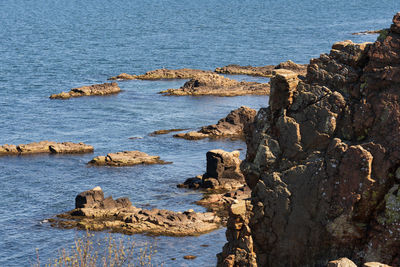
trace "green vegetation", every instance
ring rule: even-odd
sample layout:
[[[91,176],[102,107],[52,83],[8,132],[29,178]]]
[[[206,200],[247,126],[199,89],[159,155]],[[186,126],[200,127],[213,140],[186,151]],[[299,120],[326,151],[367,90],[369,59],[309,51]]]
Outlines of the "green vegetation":
[[[380,35],[378,36],[377,40],[381,42],[385,40],[388,35],[389,31],[389,29],[385,29],[380,31]]]
[[[152,261],[152,257],[156,252],[153,247],[147,244],[141,247],[137,248],[135,242],[128,236],[127,240],[122,238],[114,239],[110,233],[107,237],[99,238],[87,231],[87,234],[82,238],[78,238],[74,241],[74,245],[70,248],[62,248],[59,252],[57,257],[49,260],[49,262],[43,266],[49,267],[96,267],[101,266],[105,267],[134,266],[153,266]],[[37,250],[37,262],[32,266],[37,267],[42,266],[39,257],[39,253]]]

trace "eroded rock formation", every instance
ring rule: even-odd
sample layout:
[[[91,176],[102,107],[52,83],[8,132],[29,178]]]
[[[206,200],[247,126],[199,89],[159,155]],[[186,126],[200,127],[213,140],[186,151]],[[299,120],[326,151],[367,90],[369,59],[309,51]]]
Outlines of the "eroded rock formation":
[[[230,65],[215,69],[215,72],[219,73],[228,74],[233,74],[238,75],[236,74],[246,75],[266,77],[273,77],[283,69],[291,70],[291,71],[295,72],[300,75],[305,75],[307,70],[307,64],[297,64],[290,60],[276,65],[268,65],[259,67],[247,66],[234,65]]]
[[[221,75],[213,73],[209,73],[199,76],[197,76],[186,82],[181,88],[177,89],[170,89],[160,92],[161,94],[169,96],[182,96],[186,95],[193,96],[202,96],[206,95],[223,96],[255,95],[269,95],[270,86],[268,83],[246,82],[244,81],[240,82],[235,80],[224,77]]]
[[[7,145],[0,146],[0,156],[13,155],[23,155],[45,153],[61,154],[88,153],[92,153],[94,150],[93,146],[87,145],[83,143],[78,143],[66,142],[60,143],[49,141],[41,141],[39,142],[35,142],[27,144],[14,145],[10,145],[6,144]]]
[[[207,163],[206,172],[202,175],[192,178],[187,179],[183,184],[179,184],[178,187],[182,188],[199,189],[205,189],[206,193],[201,200],[197,201],[196,204],[203,206],[216,213],[222,218],[226,219],[228,214],[228,210],[231,204],[250,197],[250,191],[249,187],[245,185],[244,177],[240,169],[241,160],[239,159],[240,153],[239,151],[228,152],[220,149],[208,151],[206,155]]]
[[[127,234],[134,234],[143,233],[155,235],[184,236],[193,236],[207,233],[220,227],[220,218],[210,212],[202,213],[195,212],[191,210],[183,212],[175,212],[167,210],[156,209],[148,210],[134,207],[128,198],[119,198],[115,200],[111,197],[104,198],[104,194],[100,187],[96,187],[90,190],[80,193],[75,200],[75,209],[59,215],[55,218],[49,219],[50,224],[54,227],[67,228],[67,229],[74,228],[89,230],[100,231],[105,230]]]
[[[359,265],[365,262],[379,262],[400,267],[400,76],[400,12],[394,17],[391,29],[374,43],[355,44],[350,41],[335,43],[330,52],[310,61],[305,81],[298,80],[290,73],[278,75],[271,81],[270,107],[259,110],[254,122],[247,130],[247,157],[241,168],[252,191],[251,205],[239,216],[230,216],[227,233],[228,241],[219,257],[218,266],[302,266],[325,266],[330,260],[347,257]]]
[[[109,78],[109,80],[131,80],[135,79],[144,80],[148,80],[171,79],[190,79],[206,74],[212,73],[211,71],[207,71],[195,69],[182,68],[184,69],[159,69],[147,72],[142,75],[132,75],[124,73],[118,75],[113,77]]]
[[[116,167],[123,166],[129,166],[141,164],[167,164],[172,163],[161,160],[159,156],[152,156],[140,151],[122,151],[124,152],[110,153],[105,156],[97,156],[87,163],[91,165],[102,166],[112,166]]]
[[[222,137],[227,138],[243,138],[244,135],[243,130],[246,125],[253,122],[255,116],[257,112],[253,109],[244,106],[232,111],[224,118],[219,120],[217,124],[212,125],[204,126],[198,131],[191,131],[193,132],[175,134],[174,137],[183,138],[189,140],[196,140],[206,138],[218,138]]]
[[[121,90],[118,85],[118,84],[114,82],[112,83],[108,83],[98,84],[76,88],[72,88],[69,92],[62,92],[58,94],[54,94],[50,96],[50,99],[68,99],[74,97],[90,96],[94,96],[116,94],[120,92]]]

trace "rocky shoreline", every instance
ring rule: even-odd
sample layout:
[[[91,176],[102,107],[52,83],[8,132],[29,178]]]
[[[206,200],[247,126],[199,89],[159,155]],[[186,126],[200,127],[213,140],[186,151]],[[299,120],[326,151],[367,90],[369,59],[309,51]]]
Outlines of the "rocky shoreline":
[[[271,93],[269,107],[260,109],[253,124],[246,130],[247,156],[241,168],[252,191],[251,198],[241,212],[231,211],[227,229],[227,243],[218,257],[218,266],[324,266],[334,258],[347,257],[360,266],[371,266],[371,262],[380,262],[400,267],[400,218],[399,214],[400,148],[400,78],[399,64],[400,46],[400,13],[396,13],[389,32],[381,35],[375,43],[358,44],[348,41],[335,43],[330,52],[310,61],[305,79],[297,79],[294,74],[278,75],[271,79]],[[348,261],[330,262],[328,266],[356,266]]]
[[[203,198],[195,203],[209,210],[203,213],[190,210],[180,212],[158,209],[148,210],[134,207],[128,198],[105,198],[100,186],[78,194],[75,199],[75,208],[48,220],[53,227],[117,232],[127,234],[143,234],[177,236],[194,236],[204,234],[223,226],[227,227],[227,242],[218,256],[218,266],[357,266],[388,266],[379,261],[400,267],[400,130],[400,12],[394,16],[390,29],[359,34],[381,33],[376,43],[357,44],[347,40],[333,44],[330,54],[323,54],[305,66],[290,61],[259,67],[230,65],[211,71],[188,69],[169,70],[165,69],[151,71],[141,75],[120,74],[109,80],[124,80],[191,79],[178,89],[169,89],[159,93],[169,96],[205,96],[270,95],[269,106],[258,111],[243,106],[231,112],[216,124],[205,126],[197,131],[175,134],[174,137],[192,140],[207,138],[220,138],[245,139],[247,146],[246,160],[239,160],[240,151],[229,152],[218,149],[208,151],[206,172],[177,185],[181,189],[201,190]],[[41,141],[37,143],[0,146],[0,156],[47,153],[52,154],[92,153],[94,147],[81,143]],[[139,151],[122,151],[93,158],[87,165],[116,167],[142,164],[165,164],[172,163]],[[72,89],[68,92],[52,95],[50,99],[65,99],[82,96],[115,94],[121,91],[117,83],[104,83]],[[224,77],[216,73],[253,75],[272,78],[269,83],[241,82]],[[184,129],[157,130],[149,135],[165,134]]]

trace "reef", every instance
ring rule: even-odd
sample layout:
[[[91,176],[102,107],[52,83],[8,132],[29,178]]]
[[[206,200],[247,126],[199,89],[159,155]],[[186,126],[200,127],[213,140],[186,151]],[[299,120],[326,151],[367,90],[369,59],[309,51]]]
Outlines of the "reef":
[[[125,197],[114,200],[111,196],[105,198],[101,187],[96,187],[91,190],[85,191],[77,195],[75,199],[75,209],[57,216],[48,220],[51,226],[67,229],[75,228],[84,230],[117,232],[127,234],[145,234],[175,236],[194,236],[204,234],[219,228],[220,226],[220,218],[211,212],[202,213],[191,210],[180,212],[176,212],[160,209],[154,209],[150,210],[138,208],[133,206],[129,199]]]
[[[178,89],[169,89],[159,92],[162,94],[168,96],[202,96],[206,95],[221,96],[229,96],[252,95],[268,95],[270,90],[270,85],[267,83],[247,82],[243,81],[241,82],[231,79],[225,77],[221,75],[213,73],[210,73],[198,76],[193,78],[186,82],[183,86]]]
[[[237,75],[246,75],[266,77],[273,77],[283,69],[290,70],[300,75],[305,75],[307,70],[307,64],[297,64],[290,60],[276,65],[268,65],[259,67],[249,66],[242,66],[233,64],[225,66],[220,68],[216,68],[215,71],[217,73]]]
[[[39,142],[35,142],[27,144],[13,145],[9,145],[7,144],[0,146],[0,156],[15,155],[25,155],[45,153],[54,154],[71,154],[92,153],[94,150],[93,146],[87,145],[83,143],[78,143],[66,142],[60,143],[49,141],[41,141]]]
[[[122,73],[116,76],[109,78],[109,80],[132,80],[136,79],[141,80],[149,80],[170,79],[190,79],[207,74],[213,73],[211,71],[207,71],[195,69],[190,69],[186,68],[180,69],[166,69],[161,69],[153,70],[141,75],[133,75]]]
[[[243,130],[247,124],[252,123],[257,112],[253,109],[249,108],[245,106],[239,108],[231,111],[226,117],[221,119],[215,124],[201,127],[201,129],[197,131],[191,131],[191,132],[175,134],[174,137],[187,139],[188,140],[197,140],[205,138],[238,138],[236,139],[244,138],[244,134]]]
[[[93,85],[80,87],[78,88],[73,88],[68,92],[62,92],[58,94],[54,94],[50,96],[50,99],[67,99],[75,97],[90,96],[101,96],[115,94],[119,93],[121,90],[117,83],[114,82],[112,83],[95,84]]]
[[[130,166],[142,164],[150,165],[151,164],[167,164],[172,163],[161,160],[159,156],[152,156],[140,151],[122,151],[124,152],[110,153],[105,156],[97,156],[87,163],[90,165],[119,167],[124,166]]]

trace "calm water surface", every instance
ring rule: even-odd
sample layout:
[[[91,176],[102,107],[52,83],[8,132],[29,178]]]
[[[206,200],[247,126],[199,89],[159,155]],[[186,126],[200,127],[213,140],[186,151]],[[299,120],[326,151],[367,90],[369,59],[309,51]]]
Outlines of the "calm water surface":
[[[120,94],[106,97],[87,97],[61,101],[48,99],[48,95],[79,86],[105,82],[107,78],[123,72],[138,74],[161,67],[212,69],[229,64],[256,65],[276,64],[289,59],[306,64],[310,58],[329,51],[333,42],[348,39],[358,42],[374,41],[377,35],[351,36],[352,32],[380,29],[388,26],[395,12],[400,10],[399,0],[272,1],[175,1],[89,0],[83,1],[1,0],[0,7],[0,144],[17,144],[43,140],[85,142],[95,147],[94,155],[6,157],[0,159],[0,266],[28,266],[35,261],[35,249],[39,249],[41,260],[45,262],[64,246],[70,246],[75,237],[82,235],[81,231],[53,229],[40,221],[73,208],[75,196],[80,192],[98,186],[115,198],[127,195],[136,206],[164,208],[179,211],[190,209],[204,210],[192,203],[202,197],[199,193],[175,188],[176,183],[205,171],[205,154],[209,149],[221,148],[226,150],[245,149],[245,144],[239,141],[188,141],[174,138],[170,135],[151,137],[147,134],[158,129],[181,128],[194,128],[213,123],[243,104],[257,109],[268,105],[268,96],[250,96],[223,98],[217,97],[166,97],[159,95],[158,91],[181,86],[185,81],[134,81],[118,82],[123,90]],[[154,262],[166,266],[215,266],[217,254],[225,243],[224,228],[206,235],[185,238],[134,236],[138,243],[148,242],[158,244]],[[87,167],[85,163],[94,156],[122,150],[140,150],[174,162],[170,165],[140,166],[121,168],[105,168]],[[193,261],[186,261],[181,258],[189,253],[199,256]],[[128,137],[141,137],[133,140]]]

